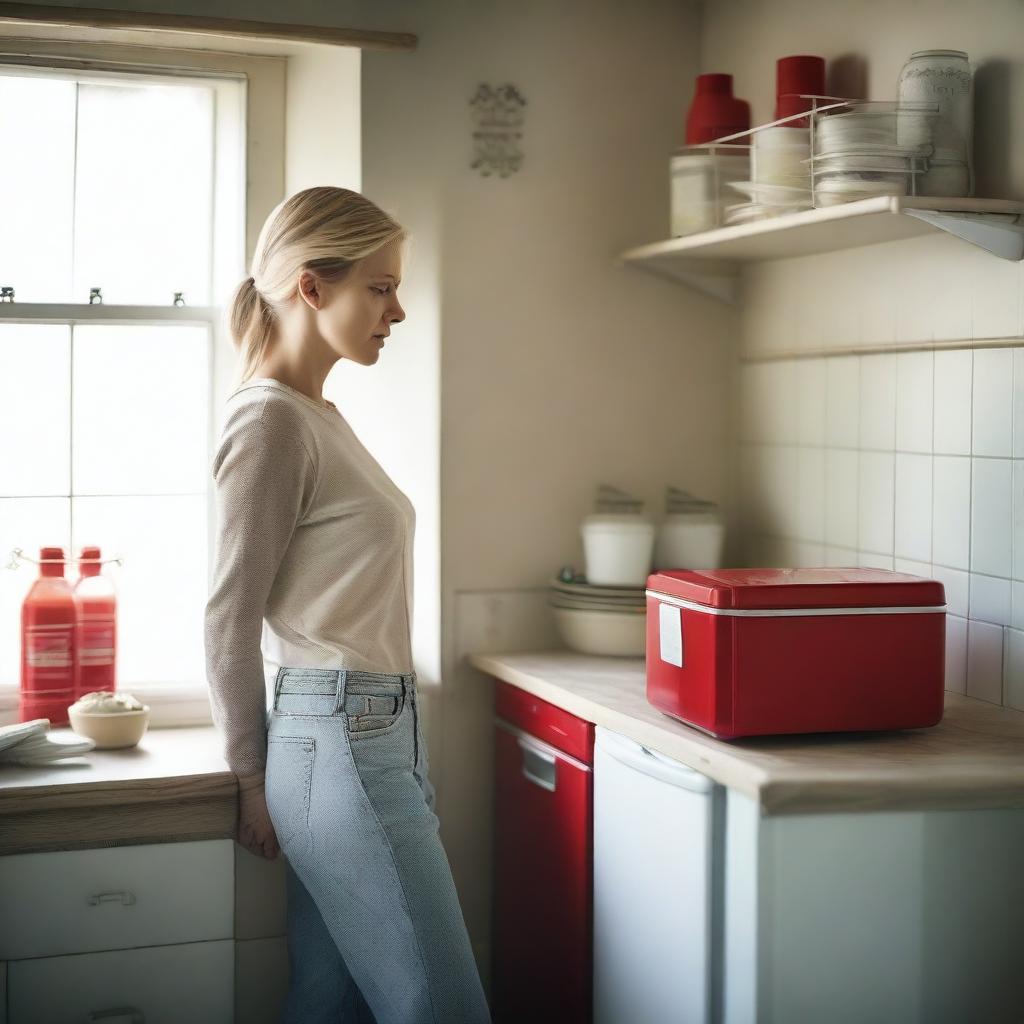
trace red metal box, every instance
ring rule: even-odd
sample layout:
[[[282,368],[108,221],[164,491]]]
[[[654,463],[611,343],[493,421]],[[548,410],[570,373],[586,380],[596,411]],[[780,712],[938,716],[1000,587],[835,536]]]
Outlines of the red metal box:
[[[942,583],[884,570],[841,568],[788,569],[676,570],[653,573],[647,581],[647,698],[661,711],[720,738],[792,733],[899,729],[932,726],[942,718],[945,650],[945,598]]]

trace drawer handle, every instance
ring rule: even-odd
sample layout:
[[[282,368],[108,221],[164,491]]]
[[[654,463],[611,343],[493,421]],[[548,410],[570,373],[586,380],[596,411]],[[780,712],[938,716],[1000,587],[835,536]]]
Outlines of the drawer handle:
[[[94,906],[110,902],[119,902],[125,906],[136,904],[136,899],[133,893],[129,891],[114,891],[116,892],[97,893],[89,897],[89,904]]]
[[[145,1024],[143,1012],[134,1007],[126,1006],[92,1011],[87,1015],[90,1023],[98,1021],[108,1021],[118,1018],[124,1018],[128,1024]]]
[[[551,792],[556,792],[557,782],[556,757],[544,750],[539,749],[525,741],[523,737],[518,737],[518,744],[521,750],[522,762],[521,769],[524,777],[533,784]]]

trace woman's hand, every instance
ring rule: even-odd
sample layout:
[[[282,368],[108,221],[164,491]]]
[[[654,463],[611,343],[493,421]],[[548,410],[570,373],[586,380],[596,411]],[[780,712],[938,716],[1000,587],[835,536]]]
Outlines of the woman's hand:
[[[264,792],[264,779],[261,775],[247,778],[239,777],[239,813],[237,841],[252,853],[270,860],[276,859],[280,850],[266,804]]]

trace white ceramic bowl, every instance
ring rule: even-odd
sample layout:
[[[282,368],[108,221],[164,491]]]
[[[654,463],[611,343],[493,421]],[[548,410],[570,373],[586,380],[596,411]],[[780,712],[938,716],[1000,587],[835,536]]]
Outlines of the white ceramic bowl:
[[[628,657],[641,657],[645,655],[646,615],[642,612],[615,612],[571,609],[552,607],[556,624],[564,642],[570,649],[589,654]]]
[[[135,746],[146,732],[150,715],[150,706],[145,706],[140,710],[104,713],[100,712],[81,712],[69,706],[68,712],[70,725],[74,732],[94,740],[98,749],[115,749]]]

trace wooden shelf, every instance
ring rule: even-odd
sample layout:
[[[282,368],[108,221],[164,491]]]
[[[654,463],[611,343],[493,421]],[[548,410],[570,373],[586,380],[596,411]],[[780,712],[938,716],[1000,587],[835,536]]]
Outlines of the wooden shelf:
[[[910,238],[940,231],[954,234],[1005,259],[1024,259],[1024,204],[1015,201],[960,198],[879,196],[826,208],[815,209],[636,247],[621,254],[620,262],[690,285],[727,302],[737,302],[739,273],[744,263],[817,254]]]

